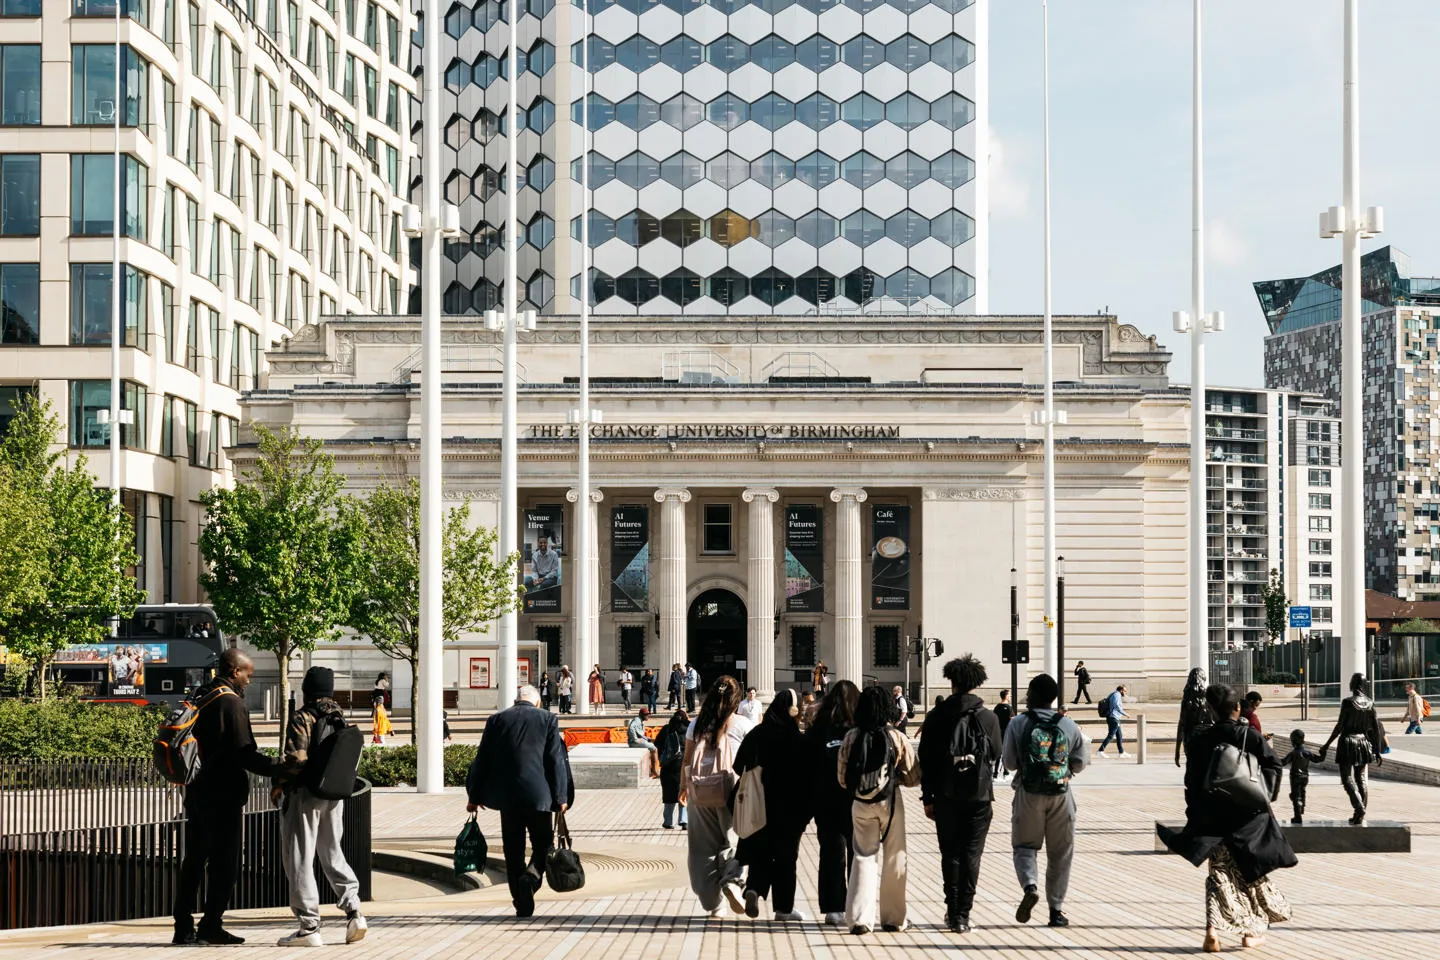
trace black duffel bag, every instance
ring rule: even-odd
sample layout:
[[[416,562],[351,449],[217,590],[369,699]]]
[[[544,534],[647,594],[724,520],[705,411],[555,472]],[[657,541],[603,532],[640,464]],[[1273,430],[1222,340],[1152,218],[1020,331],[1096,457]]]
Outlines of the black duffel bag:
[[[545,868],[546,881],[551,889],[557,892],[570,892],[581,889],[585,883],[585,875],[579,855],[574,851],[564,812],[556,813],[554,833],[554,845],[547,854]]]

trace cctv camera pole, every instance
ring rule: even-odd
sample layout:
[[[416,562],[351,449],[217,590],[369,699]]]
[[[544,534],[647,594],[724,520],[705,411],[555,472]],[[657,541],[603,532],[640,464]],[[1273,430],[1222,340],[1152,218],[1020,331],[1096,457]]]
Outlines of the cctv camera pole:
[[[1056,600],[1056,657],[1057,669],[1055,677],[1059,691],[1058,703],[1062,706],[1065,702],[1065,667],[1064,644],[1065,622],[1065,590],[1064,557],[1057,557]]]
[[[1043,54],[1044,250],[1044,310],[1043,327],[1044,387],[1043,410],[1037,412],[1036,419],[1043,425],[1044,437],[1043,464],[1043,537],[1044,621],[1045,635],[1044,664],[1047,672],[1057,673],[1056,596],[1054,590],[1056,579],[1056,549],[1055,428],[1057,416],[1054,401],[1053,323],[1052,310],[1050,137],[1049,106],[1048,10],[1048,4],[1042,0]]]
[[[412,691],[412,716],[418,748],[416,786],[419,793],[439,793],[444,789],[442,694],[442,519],[441,288],[442,229],[443,223],[440,148],[441,50],[443,11],[438,0],[426,0],[423,68],[422,221],[421,491],[420,571],[421,577],[420,644],[417,690]]]
[[[1193,35],[1193,81],[1192,260],[1190,514],[1190,666],[1208,671],[1208,558],[1206,460],[1206,371],[1204,305],[1203,146],[1202,83],[1202,0],[1195,0]]]

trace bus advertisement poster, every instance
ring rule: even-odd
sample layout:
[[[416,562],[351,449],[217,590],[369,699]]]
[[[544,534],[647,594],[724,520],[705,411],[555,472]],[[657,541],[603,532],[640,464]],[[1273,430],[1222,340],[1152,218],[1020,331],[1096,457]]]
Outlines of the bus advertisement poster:
[[[136,696],[142,694],[145,682],[145,669],[148,664],[163,664],[168,662],[168,645],[149,643],[107,643],[74,645],[58,652],[55,661],[59,666],[106,666],[111,696]]]

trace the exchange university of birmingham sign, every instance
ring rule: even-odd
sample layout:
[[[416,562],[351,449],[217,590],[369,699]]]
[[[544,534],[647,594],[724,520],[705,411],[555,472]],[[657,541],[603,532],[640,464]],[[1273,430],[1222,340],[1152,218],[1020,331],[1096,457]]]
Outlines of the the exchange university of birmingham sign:
[[[708,439],[735,440],[794,439],[809,440],[892,439],[900,437],[900,426],[887,424],[740,424],[695,423],[691,424],[591,424],[590,437],[598,439],[704,440]],[[579,426],[574,424],[532,425],[529,436],[538,439],[561,439],[578,437]]]

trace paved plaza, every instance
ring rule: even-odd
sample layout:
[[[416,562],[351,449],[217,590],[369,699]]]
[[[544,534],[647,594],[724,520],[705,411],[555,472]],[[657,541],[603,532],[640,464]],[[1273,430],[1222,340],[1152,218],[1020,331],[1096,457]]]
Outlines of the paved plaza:
[[[377,900],[366,907],[373,926],[365,942],[322,948],[345,958],[599,960],[667,958],[744,960],[770,956],[840,960],[863,957],[915,958],[930,951],[997,960],[1046,954],[1077,958],[1160,958],[1197,951],[1201,936],[1203,872],[1176,857],[1153,852],[1152,820],[1181,815],[1180,771],[1170,765],[1101,759],[1076,784],[1082,818],[1071,894],[1066,908],[1074,925],[1065,931],[1013,923],[1017,891],[1010,861],[1008,818],[999,810],[986,855],[974,917],[979,929],[964,938],[945,932],[936,842],[913,791],[906,791],[910,829],[909,932],[858,937],[814,923],[784,925],[729,915],[718,921],[706,919],[689,892],[685,871],[685,833],[661,830],[659,788],[581,792],[570,821],[589,876],[586,889],[567,896],[543,890],[535,918],[520,922],[513,918],[504,884],[449,896],[420,881],[376,879]],[[1432,885],[1440,863],[1440,794],[1430,787],[1379,782],[1372,785],[1372,809],[1377,818],[1396,817],[1414,826],[1414,850],[1408,855],[1304,855],[1298,868],[1280,873],[1277,882],[1294,905],[1294,921],[1276,928],[1264,947],[1244,952],[1254,958],[1350,958],[1409,955],[1438,941],[1440,916]],[[0,934],[0,959],[122,960],[151,955],[169,940],[169,921],[148,921]],[[461,791],[430,797],[397,790],[376,795],[375,848],[446,853],[465,816]],[[244,957],[286,957],[272,942],[293,927],[286,910],[234,912],[227,925],[246,939]],[[1311,810],[1316,818],[1341,818],[1349,813],[1336,777],[1318,774],[1311,784]],[[816,850],[812,832],[802,848],[800,907],[814,915]],[[498,817],[481,814],[493,857],[499,855]],[[322,931],[340,938],[343,928],[334,922]]]

